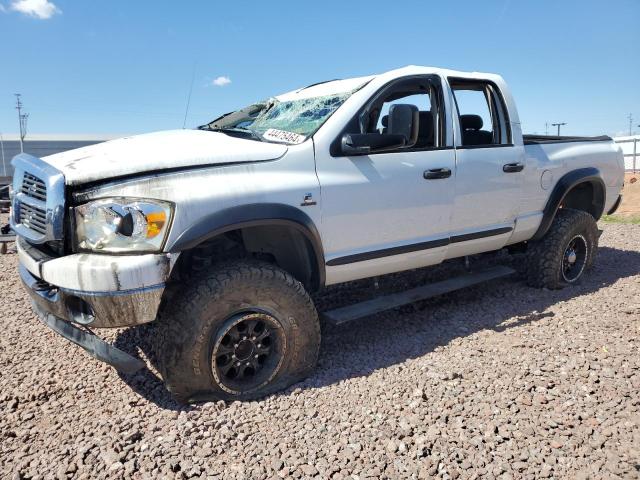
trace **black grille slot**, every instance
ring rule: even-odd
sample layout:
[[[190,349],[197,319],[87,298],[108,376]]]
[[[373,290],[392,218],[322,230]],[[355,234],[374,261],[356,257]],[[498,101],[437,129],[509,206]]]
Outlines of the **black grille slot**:
[[[41,234],[46,234],[46,212],[40,208],[34,207],[24,203],[20,203],[19,208],[19,223]]]
[[[21,191],[24,194],[28,196],[42,201],[46,201],[46,195],[47,195],[45,183],[37,177],[28,173],[24,173]]]

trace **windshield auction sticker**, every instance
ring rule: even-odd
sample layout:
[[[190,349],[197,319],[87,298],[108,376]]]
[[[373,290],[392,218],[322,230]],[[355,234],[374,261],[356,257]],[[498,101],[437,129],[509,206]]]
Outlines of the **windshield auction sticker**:
[[[305,140],[305,136],[295,133],[272,128],[265,131],[263,138],[270,140],[284,142],[292,144],[297,144],[301,143]]]

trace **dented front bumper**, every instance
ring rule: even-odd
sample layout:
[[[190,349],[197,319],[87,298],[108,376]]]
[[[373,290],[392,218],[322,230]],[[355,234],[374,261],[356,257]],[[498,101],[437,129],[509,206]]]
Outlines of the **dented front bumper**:
[[[32,300],[40,314],[50,314],[60,319],[94,328],[134,326],[152,321],[156,318],[165,286],[178,254],[115,255],[93,254],[75,254],[62,257],[48,257],[19,237],[17,243],[21,278]]]

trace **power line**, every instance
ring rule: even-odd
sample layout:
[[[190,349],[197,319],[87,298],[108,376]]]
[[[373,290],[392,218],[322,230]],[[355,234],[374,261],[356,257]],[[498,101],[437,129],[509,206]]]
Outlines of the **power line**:
[[[565,125],[568,123],[564,122],[561,122],[563,123],[554,123],[550,124],[553,126],[557,126],[557,136],[560,136],[560,127]]]

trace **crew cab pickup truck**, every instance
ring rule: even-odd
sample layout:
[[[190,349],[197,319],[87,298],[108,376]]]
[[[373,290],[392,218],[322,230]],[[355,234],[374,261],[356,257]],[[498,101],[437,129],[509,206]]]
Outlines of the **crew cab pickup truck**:
[[[320,346],[320,317],[309,294],[334,284],[434,265],[450,259],[509,248],[526,254],[526,279],[532,287],[560,288],[578,282],[595,258],[599,233],[595,221],[618,206],[623,182],[623,155],[609,137],[565,137],[523,136],[516,107],[506,83],[497,75],[411,66],[372,76],[323,82],[273,97],[220,117],[196,129],[159,132],[123,138],[42,158],[21,154],[14,158],[11,226],[17,235],[20,275],[41,319],[52,329],[123,372],[138,370],[143,362],[101,340],[91,330],[156,322],[152,340],[159,369],[169,390],[182,402],[210,399],[253,399],[284,388],[306,377],[315,366]]]

